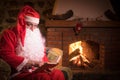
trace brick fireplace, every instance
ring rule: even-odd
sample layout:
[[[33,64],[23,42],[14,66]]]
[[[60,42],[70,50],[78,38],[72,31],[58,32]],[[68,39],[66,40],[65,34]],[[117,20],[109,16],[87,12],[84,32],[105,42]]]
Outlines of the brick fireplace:
[[[56,47],[62,49],[64,53],[63,52],[62,65],[65,66],[70,67],[73,71],[86,70],[120,70],[119,66],[120,54],[120,36],[120,23],[118,22],[107,21],[107,22],[96,21],[90,22],[82,22],[82,28],[79,33],[80,34],[76,35],[75,34],[74,28],[77,22],[75,21],[67,21],[59,20],[53,21],[55,20],[48,20],[50,21],[46,21],[46,26],[45,26],[47,30],[47,46],[50,47]],[[86,63],[87,62],[82,59],[82,65],[73,65],[74,61],[70,62],[70,58],[74,57],[75,54],[79,54],[78,53],[78,52],[76,53],[77,49],[76,47],[76,51],[72,52],[72,55],[70,52],[70,44],[74,44],[74,45],[78,42],[82,42],[83,48],[83,52],[85,56],[86,54],[85,58],[90,62]],[[81,60],[80,58],[79,60]]]

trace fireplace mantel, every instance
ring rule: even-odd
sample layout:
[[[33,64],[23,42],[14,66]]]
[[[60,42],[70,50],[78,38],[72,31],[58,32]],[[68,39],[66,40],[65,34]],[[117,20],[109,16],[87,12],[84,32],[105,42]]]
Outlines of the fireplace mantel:
[[[83,21],[80,23],[84,26],[82,27],[88,28],[92,28],[90,27],[97,28],[110,28],[108,27],[116,28],[120,28],[120,21]],[[48,28],[53,28],[51,27],[56,28],[61,28],[59,27],[64,28],[74,28],[72,27],[76,26],[77,21],[67,20],[46,20],[45,27]]]

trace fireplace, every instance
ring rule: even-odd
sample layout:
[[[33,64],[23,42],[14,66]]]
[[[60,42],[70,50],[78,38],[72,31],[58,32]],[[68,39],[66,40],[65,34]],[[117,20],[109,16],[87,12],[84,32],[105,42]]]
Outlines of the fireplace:
[[[120,56],[118,53],[119,51],[120,53],[119,47],[120,49],[120,42],[119,34],[118,34],[120,30],[119,26],[120,24],[119,22],[103,22],[99,21],[91,22],[82,22],[83,26],[78,35],[75,35],[74,26],[75,28],[76,22],[77,21],[57,21],[51,20],[46,22],[47,36],[47,46],[50,47],[56,47],[62,49],[64,53],[63,52],[62,65],[65,66],[70,67],[73,71],[88,70],[119,70],[119,60],[118,56]]]

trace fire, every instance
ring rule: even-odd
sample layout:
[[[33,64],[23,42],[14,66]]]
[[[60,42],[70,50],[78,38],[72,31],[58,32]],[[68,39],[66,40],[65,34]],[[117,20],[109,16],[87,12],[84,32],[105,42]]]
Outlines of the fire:
[[[78,41],[78,42],[73,43],[69,45],[69,55],[72,55],[69,61],[72,62],[74,63],[72,64],[76,64],[78,66],[83,66],[85,62],[86,63],[90,63],[88,59],[86,58],[84,53],[83,52],[82,41]]]

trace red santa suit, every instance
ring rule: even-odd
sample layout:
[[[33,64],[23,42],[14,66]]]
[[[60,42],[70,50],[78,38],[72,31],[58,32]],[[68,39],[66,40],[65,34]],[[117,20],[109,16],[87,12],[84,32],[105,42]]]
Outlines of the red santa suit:
[[[26,28],[26,21],[31,22],[39,23],[39,19],[40,17],[38,13],[32,8],[29,6],[25,6],[20,12],[18,16],[18,18],[17,25],[15,27],[7,29],[3,32],[0,41],[0,58],[1,58],[7,62],[11,67],[12,71],[11,76],[12,76],[12,80],[64,80],[64,76],[62,72],[60,70],[56,69],[53,70],[49,72],[44,71],[39,71],[35,73],[28,70],[31,70],[33,69],[31,68],[26,71],[23,72],[22,70],[24,66],[25,66],[28,61],[29,60],[41,62],[47,62],[48,60],[45,53],[45,43],[44,45],[45,40],[42,36],[39,29],[37,28],[33,31],[30,30]]]

